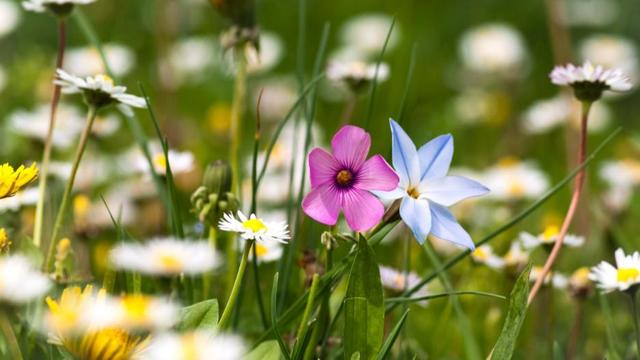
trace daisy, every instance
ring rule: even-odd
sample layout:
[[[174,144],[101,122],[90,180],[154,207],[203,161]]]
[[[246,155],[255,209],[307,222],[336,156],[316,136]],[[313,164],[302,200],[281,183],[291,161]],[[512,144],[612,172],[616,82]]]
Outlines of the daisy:
[[[235,360],[243,358],[247,350],[242,339],[234,335],[220,334],[214,334],[210,332],[200,331],[181,334],[173,333],[167,333],[156,336],[152,339],[147,349],[140,357],[141,360],[172,360],[176,359],[185,360],[206,360],[214,358],[217,360]]]
[[[604,261],[600,262],[597,266],[591,268],[589,279],[595,282],[598,288],[607,293],[615,290],[624,291],[629,291],[635,289],[640,282],[640,255],[637,251],[629,255],[625,255],[624,251],[620,248],[615,251],[615,256],[616,266]]]
[[[498,200],[509,200],[532,199],[540,197],[549,187],[549,181],[547,176],[537,165],[530,161],[523,161],[510,157],[501,160],[495,165],[487,169],[483,174],[481,178],[483,182],[491,191],[488,197]]]
[[[177,323],[179,316],[179,307],[174,303],[166,299],[162,298],[144,295],[125,295],[116,299],[118,313],[121,319],[119,322],[120,327],[127,329],[139,331],[142,330],[149,330],[168,329]]]
[[[264,242],[256,242],[255,246],[257,257],[258,263],[262,263],[271,262],[278,260],[282,257],[283,251],[283,247],[280,242],[270,241]],[[253,251],[248,255],[251,260],[253,257]]]
[[[582,59],[591,61],[607,68],[614,68],[619,69],[634,79],[638,77],[639,65],[638,51],[634,42],[630,39],[620,36],[605,34],[597,34],[589,37],[582,41],[579,47],[579,54]]]
[[[517,240],[511,243],[509,250],[503,257],[503,260],[506,267],[518,270],[518,271],[523,268],[528,264],[529,260],[529,253],[523,249],[521,244]]]
[[[605,161],[599,172],[601,178],[608,184],[608,188],[604,194],[604,199],[606,206],[615,211],[620,211],[626,208],[629,204],[632,198],[634,188],[640,184],[640,161],[632,158],[624,158],[617,160],[609,160]]]
[[[529,250],[542,245],[548,246],[554,244],[557,239],[560,232],[558,226],[553,225],[545,228],[544,232],[536,236],[526,232],[521,232],[519,235],[519,240],[525,249]],[[567,234],[564,239],[563,245],[571,247],[579,247],[583,245],[585,240],[584,237],[570,234]]]
[[[44,142],[46,139],[49,128],[50,104],[43,104],[31,111],[25,110],[19,110],[13,113],[9,117],[9,127],[11,131],[17,134]],[[76,108],[63,103],[58,106],[57,119],[51,140],[54,147],[63,149],[69,147],[77,142],[77,138],[81,133],[85,123],[84,117]]]
[[[56,79],[54,83],[62,87],[62,91],[66,93],[82,93],[87,103],[91,106],[100,108],[114,104],[120,105],[120,109],[126,114],[130,110],[124,110],[122,105],[140,108],[146,108],[146,103],[144,98],[125,93],[127,88],[123,86],[116,86],[111,78],[106,75],[97,75],[84,78],[72,75],[61,69],[56,70]]]
[[[102,58],[98,50],[91,45],[86,47],[73,48],[65,51],[64,70],[75,75],[83,77],[106,72]],[[104,53],[110,69],[116,77],[122,77],[128,74],[134,68],[136,61],[136,55],[131,49],[123,45],[115,43],[102,44],[102,50]]]
[[[556,85],[563,86],[571,86],[574,90],[574,94],[580,101],[593,102],[602,96],[603,91],[607,90],[619,92],[627,91],[631,89],[632,85],[629,79],[618,69],[606,69],[600,65],[594,66],[588,60],[581,66],[576,66],[572,64],[568,64],[565,66],[556,66],[550,74],[551,82]]]
[[[543,284],[547,285],[551,284],[554,288],[559,289],[566,289],[568,283],[568,279],[566,275],[551,271],[547,275]],[[531,269],[530,276],[530,282],[536,282],[541,273],[543,268],[539,266],[535,266]]]
[[[379,82],[382,82],[388,79],[389,75],[389,66],[383,62],[379,66],[376,64],[370,64],[359,61],[343,62],[331,61],[327,69],[327,78],[333,81],[347,83],[352,90],[356,92],[364,88],[375,79]]]
[[[12,304],[22,304],[36,299],[42,296],[48,291],[51,286],[49,279],[43,274],[36,270],[28,259],[21,255],[13,255],[0,258],[0,302],[6,302]]]
[[[173,149],[168,149],[168,158],[165,154],[160,144],[155,141],[149,145],[151,159],[154,171],[161,176],[165,176],[167,171],[167,164],[169,164],[173,175],[188,173],[194,170],[196,166],[195,157],[191,151],[180,151]],[[142,173],[148,176],[152,173],[150,171],[149,161],[139,147],[135,147],[121,155],[119,160],[121,168],[127,168],[129,172],[138,173]]]
[[[379,268],[380,270],[380,277],[383,287],[398,295],[408,289],[412,289],[416,285],[422,281],[419,275],[414,272],[410,272],[406,273],[393,268],[381,265]],[[411,297],[424,297],[430,294],[424,285],[414,293]],[[418,302],[419,305],[426,306],[427,300]]]
[[[65,16],[69,14],[72,10],[75,5],[83,5],[95,2],[97,0],[24,0],[22,3],[23,7],[27,10],[35,12],[43,12],[47,10],[51,11],[55,14],[59,16]]]
[[[14,196],[18,192],[31,183],[38,177],[39,170],[34,162],[30,167],[26,167],[22,164],[17,170],[7,163],[4,164],[0,165],[0,199]]]
[[[358,54],[360,58],[372,58],[378,56],[381,52],[393,21],[392,17],[386,14],[378,13],[365,13],[352,18],[343,25],[340,32],[341,39],[344,48],[351,49]],[[386,49],[387,53],[393,51],[397,46],[401,38],[401,32],[398,24],[396,23],[389,39]]]
[[[149,275],[168,276],[183,274],[195,275],[210,271],[220,264],[219,257],[206,241],[190,241],[171,238],[157,238],[144,243],[127,243],[121,244],[112,249],[109,256],[112,263],[116,268],[124,270],[138,272]]]
[[[581,267],[576,270],[569,278],[569,290],[573,296],[579,298],[583,298],[590,294],[592,289],[592,283],[589,278],[590,270],[588,267]]]
[[[514,28],[509,25],[500,23],[491,23],[476,27],[468,31],[462,36],[459,46],[459,51],[464,65],[470,70],[481,73],[516,73],[513,71],[521,68],[526,58],[527,52],[521,35]]]
[[[505,261],[500,257],[496,255],[493,249],[490,245],[486,244],[476,248],[471,254],[472,259],[477,263],[486,265],[494,269],[502,269],[505,265]]]
[[[235,232],[240,234],[243,239],[250,240],[256,240],[260,242],[275,242],[286,243],[290,238],[290,234],[288,229],[288,225],[284,222],[271,222],[261,219],[252,213],[248,219],[241,211],[237,211],[237,218],[231,213],[225,214],[219,223],[219,228],[224,231]]]

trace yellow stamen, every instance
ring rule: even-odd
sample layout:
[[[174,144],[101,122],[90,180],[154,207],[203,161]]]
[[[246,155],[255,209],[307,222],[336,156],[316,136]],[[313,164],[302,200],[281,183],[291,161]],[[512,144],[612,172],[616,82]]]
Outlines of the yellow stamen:
[[[559,233],[559,229],[558,226],[552,225],[546,227],[542,235],[543,241],[546,242],[553,242]]]
[[[336,175],[336,180],[339,185],[346,186],[350,184],[353,179],[353,175],[349,170],[343,169]]]
[[[256,233],[262,230],[267,230],[267,226],[259,219],[257,218],[253,218],[243,222],[242,225],[245,228],[255,233]]]
[[[256,243],[256,254],[258,258],[265,256],[269,252],[267,247],[259,243]]]
[[[480,248],[476,248],[473,252],[472,254],[474,258],[481,260],[487,260],[488,256],[488,254],[484,249]]]
[[[166,171],[167,165],[167,160],[164,154],[163,153],[159,153],[154,157],[153,162],[156,167],[157,168],[163,170],[161,171]]]
[[[161,266],[171,271],[179,271],[182,269],[183,265],[181,260],[175,256],[176,255],[165,253],[163,253],[158,255],[158,260]]]
[[[413,187],[411,187],[407,190],[407,194],[411,197],[415,199],[418,199],[420,195],[420,193],[417,188]]]
[[[633,281],[639,278],[640,276],[640,272],[638,269],[634,268],[621,268],[617,270],[617,280],[620,282],[626,282]]]

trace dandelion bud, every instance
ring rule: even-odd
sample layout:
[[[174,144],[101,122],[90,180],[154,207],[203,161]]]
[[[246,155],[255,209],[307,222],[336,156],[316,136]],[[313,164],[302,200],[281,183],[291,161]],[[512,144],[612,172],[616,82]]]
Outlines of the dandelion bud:
[[[232,177],[232,172],[228,163],[223,161],[217,161],[207,167],[203,179],[203,185],[196,190],[191,196],[191,200],[193,211],[198,217],[200,221],[206,223],[210,226],[215,226],[223,215],[228,212],[236,212],[239,202],[233,193],[231,193]]]
[[[56,250],[54,268],[54,275],[56,280],[60,280],[64,278],[67,272],[65,271],[66,266],[65,265],[69,256],[71,252],[71,242],[68,238],[64,238],[57,243]]]
[[[203,179],[203,185],[212,192],[219,193],[228,192],[231,190],[232,180],[232,173],[231,168],[228,162],[222,160],[218,160],[207,166]]]
[[[9,249],[11,245],[11,242],[8,237],[4,228],[0,228],[0,254],[3,254],[8,253]]]

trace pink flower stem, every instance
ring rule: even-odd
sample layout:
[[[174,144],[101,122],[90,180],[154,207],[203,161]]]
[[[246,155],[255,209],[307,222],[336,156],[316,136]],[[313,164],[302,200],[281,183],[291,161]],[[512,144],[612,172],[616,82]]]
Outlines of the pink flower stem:
[[[585,176],[585,170],[583,167],[576,177],[574,190],[569,208],[564,219],[560,232],[540,274],[537,278],[530,292],[528,299],[528,305],[532,303],[545,280],[558,256],[563,243],[576,212],[583,188]],[[578,153],[578,164],[583,164],[586,158],[587,138],[587,126],[589,113],[591,106],[591,102],[582,102],[582,110],[580,136],[580,143]]]

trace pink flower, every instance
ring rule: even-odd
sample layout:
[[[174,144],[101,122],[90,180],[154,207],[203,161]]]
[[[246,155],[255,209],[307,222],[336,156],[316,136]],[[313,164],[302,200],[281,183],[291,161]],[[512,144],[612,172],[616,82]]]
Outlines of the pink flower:
[[[394,190],[399,182],[399,177],[382,156],[377,155],[365,160],[370,148],[371,140],[370,135],[359,127],[347,125],[340,129],[331,141],[333,155],[320,148],[313,149],[309,155],[310,180],[312,189],[303,201],[302,206],[305,213],[316,221],[328,225],[335,225],[342,209],[350,229],[356,231],[367,231],[380,222],[384,213],[384,205],[369,191],[387,191]]]

